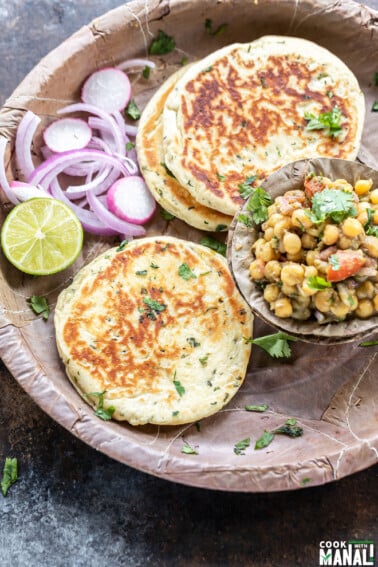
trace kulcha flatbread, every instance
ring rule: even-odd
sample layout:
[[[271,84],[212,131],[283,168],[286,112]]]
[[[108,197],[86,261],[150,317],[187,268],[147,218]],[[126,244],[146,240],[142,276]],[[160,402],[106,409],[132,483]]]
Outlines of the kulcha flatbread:
[[[161,236],[135,240],[122,249],[114,248],[104,253],[79,272],[70,286],[60,294],[56,307],[55,322],[57,346],[69,378],[79,393],[96,408],[101,400],[105,409],[113,406],[115,410],[113,417],[118,420],[127,420],[131,425],[152,424],[174,425],[195,421],[217,412],[235,395],[244,380],[251,348],[244,339],[252,336],[252,314],[237,289],[223,257],[203,246],[175,238]]]
[[[200,204],[194,198],[173,176],[164,164],[162,115],[165,101],[180,77],[186,72],[186,68],[182,68],[171,76],[158,90],[148,103],[142,114],[139,124],[136,145],[139,165],[146,183],[157,202],[170,213],[190,225],[201,230],[212,231],[220,231],[227,230],[231,222],[232,217],[216,211]]]
[[[307,40],[292,37],[266,36],[249,44],[234,44],[221,49],[192,65],[178,82],[166,101],[163,117],[163,132],[165,163],[181,185],[185,186],[197,201],[229,215],[234,215],[243,203],[238,187],[249,178],[257,176],[255,184],[282,166],[292,161],[312,157],[332,157],[354,160],[357,154],[362,132],[365,110],[364,98],[355,76],[343,62],[327,50]],[[304,117],[306,112],[318,117],[327,113],[335,114],[340,110],[342,130],[339,135],[330,135],[329,128],[308,130],[309,120]]]

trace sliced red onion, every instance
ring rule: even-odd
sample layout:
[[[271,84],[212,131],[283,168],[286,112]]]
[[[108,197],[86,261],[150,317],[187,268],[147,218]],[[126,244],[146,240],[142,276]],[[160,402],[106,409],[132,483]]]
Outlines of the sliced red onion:
[[[54,152],[60,153],[72,150],[85,148],[88,144],[92,136],[92,131],[89,125],[84,120],[77,118],[68,118],[70,117],[56,120],[49,125],[44,131],[43,136],[45,142],[48,148]]]
[[[88,77],[83,86],[81,98],[84,103],[87,103],[110,113],[122,110],[126,107],[131,97],[131,84],[126,74],[118,68],[107,67],[96,71]]]
[[[28,179],[35,167],[32,159],[31,150],[32,141],[37,128],[42,119],[31,111],[27,111],[20,122],[17,129],[15,145],[16,155],[16,159],[21,172],[25,179]]]
[[[125,129],[126,135],[133,137],[136,137],[138,131],[138,127],[133,125],[127,124],[125,124]]]
[[[116,151],[122,154],[124,145],[123,139],[123,135],[115,122],[110,115],[110,114],[99,108],[91,104],[80,103],[76,103],[58,110],[57,113],[60,114],[64,114],[74,112],[86,112],[93,115],[103,119],[107,124],[112,132],[116,146]]]
[[[89,205],[100,220],[109,227],[121,234],[133,236],[143,236],[146,234],[146,230],[141,226],[129,223],[116,216],[107,209],[93,192],[89,192],[87,195]]]
[[[94,212],[85,209],[78,205],[73,204],[65,195],[56,178],[51,182],[50,190],[53,197],[63,202],[73,210],[81,222],[84,229],[85,230],[90,233],[103,236],[113,236],[119,233],[105,225],[97,216]]]
[[[22,182],[14,180],[10,182],[10,186],[14,192],[19,201],[23,202],[32,198],[43,197],[48,198],[52,198],[51,194],[39,187]]]
[[[109,125],[109,124],[102,119],[97,117],[88,117],[88,123],[91,128],[98,131],[101,138],[104,142],[110,149],[112,153],[118,153],[119,145],[115,139],[113,133],[113,129]],[[119,132],[122,137],[122,153],[125,146],[123,132]]]
[[[36,185],[40,184],[47,189],[53,179],[67,167],[82,162],[96,163],[112,166],[122,172],[127,176],[129,172],[125,164],[115,157],[94,149],[85,149],[81,150],[75,150],[53,155],[35,169],[29,179],[29,183]]]
[[[153,69],[156,67],[155,63],[152,61],[147,59],[139,58],[141,59],[136,58],[134,59],[129,59],[120,63],[117,67],[119,69],[124,71],[130,69],[143,67],[149,67]]]
[[[13,204],[17,204],[20,202],[17,198],[14,192],[11,188],[8,182],[5,169],[5,157],[6,147],[9,140],[0,134],[0,186],[8,200]]]

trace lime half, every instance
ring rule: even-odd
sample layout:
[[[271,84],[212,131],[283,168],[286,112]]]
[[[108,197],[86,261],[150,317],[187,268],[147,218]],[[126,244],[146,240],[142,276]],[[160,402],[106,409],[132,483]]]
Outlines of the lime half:
[[[83,243],[83,231],[81,223],[73,211],[66,205],[60,201],[50,198],[34,198],[16,205],[7,216],[1,230],[1,244],[4,254],[11,263],[24,273],[35,275],[49,275],[63,270],[73,263],[80,253]]]

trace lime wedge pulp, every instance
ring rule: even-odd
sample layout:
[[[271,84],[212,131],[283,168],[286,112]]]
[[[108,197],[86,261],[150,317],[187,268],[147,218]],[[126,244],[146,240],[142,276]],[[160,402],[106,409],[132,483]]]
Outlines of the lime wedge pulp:
[[[47,275],[56,273],[63,270],[72,264],[80,253],[83,243],[83,231],[81,223],[73,211],[66,205],[58,200],[44,197],[30,199],[15,206],[7,216],[1,230],[1,246],[6,257],[15,267],[25,273],[35,275]]]

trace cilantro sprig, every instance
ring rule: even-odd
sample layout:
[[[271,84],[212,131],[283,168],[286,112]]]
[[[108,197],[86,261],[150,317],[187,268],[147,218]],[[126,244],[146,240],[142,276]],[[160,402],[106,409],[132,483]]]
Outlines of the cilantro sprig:
[[[97,397],[98,401],[97,406],[95,410],[95,415],[100,418],[106,421],[111,420],[113,415],[115,411],[115,406],[109,406],[106,408],[104,408],[104,397],[106,390],[102,392],[94,392],[87,394],[88,396]]]
[[[253,183],[257,180],[258,176],[256,175],[251,175],[253,176],[246,177],[245,181],[242,183],[238,185],[238,187],[240,195],[243,199],[247,199],[252,193],[254,190]]]
[[[211,19],[207,18],[205,21],[205,29],[207,33],[208,34],[212,36],[216,36],[220,35],[225,32],[226,29],[228,25],[227,23],[220,24],[217,28],[213,29],[213,23]]]
[[[18,463],[17,458],[6,457],[3,470],[1,484],[1,490],[4,497],[6,496],[10,487],[17,481],[18,477]]]
[[[127,106],[125,110],[125,115],[126,113],[127,117],[134,121],[138,121],[141,116],[141,112],[137,104],[134,99],[131,99]]]
[[[245,438],[234,444],[234,453],[237,455],[243,455],[245,454],[245,450],[250,446],[250,438]]]
[[[322,290],[327,288],[332,287],[332,284],[323,278],[319,276],[310,276],[308,279],[308,287],[315,290]]]
[[[268,217],[268,207],[272,205],[273,201],[270,195],[261,187],[258,187],[251,193],[246,209],[252,213],[252,219],[257,225],[266,221]]]
[[[289,418],[283,425],[271,431],[265,430],[264,431],[260,438],[256,441],[255,446],[256,450],[264,448],[270,445],[270,444],[274,439],[276,434],[282,434],[294,438],[302,436],[303,432],[302,428],[296,425],[297,421],[295,418]]]
[[[260,347],[264,350],[271,356],[274,358],[289,358],[291,355],[291,349],[288,341],[297,341],[298,339],[279,330],[279,332],[264,336],[253,339],[254,338],[245,338],[246,343],[250,343]]]
[[[209,248],[215,251],[224,256],[226,256],[227,247],[226,244],[210,236],[205,236],[200,239],[200,244]]]
[[[47,320],[49,316],[50,312],[50,308],[47,301],[46,297],[42,296],[33,295],[27,299],[27,302],[36,315],[42,315],[43,319]]]
[[[307,121],[306,130],[310,131],[315,130],[326,130],[326,135],[334,138],[338,136],[342,131],[342,113],[338,107],[333,107],[330,112],[321,113],[317,116],[312,113],[305,112],[304,117]]]
[[[197,278],[196,274],[192,271],[188,264],[184,262],[179,266],[178,271],[179,276],[183,278],[184,280],[188,281],[193,278],[193,280]]]
[[[312,199],[312,207],[309,216],[314,223],[321,223],[328,219],[336,223],[341,223],[346,217],[356,217],[357,213],[352,192],[341,189],[325,189],[316,193],[315,193]]]
[[[173,37],[169,36],[163,31],[159,29],[158,35],[152,41],[149,48],[149,55],[163,55],[169,53],[174,50],[176,46],[175,41]]]

